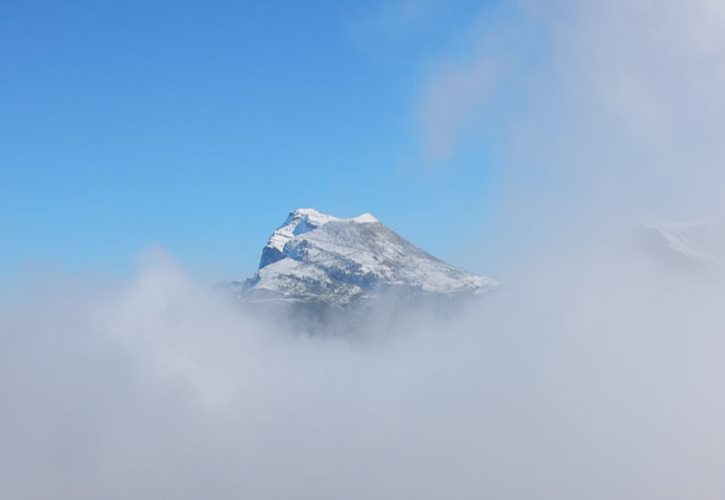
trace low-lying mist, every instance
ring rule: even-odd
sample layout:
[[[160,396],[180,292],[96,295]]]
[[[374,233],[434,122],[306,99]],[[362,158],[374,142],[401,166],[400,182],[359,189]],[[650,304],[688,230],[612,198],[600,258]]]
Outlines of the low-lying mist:
[[[188,276],[168,257],[158,254],[145,261],[128,283],[63,282],[47,285],[2,315],[0,342],[0,488],[3,498],[19,499],[233,499],[507,498],[526,499],[716,499],[725,491],[725,396],[722,390],[725,314],[721,280],[663,266],[632,246],[531,269],[526,289],[508,287],[444,320],[420,309],[390,322],[388,315],[371,316],[356,337],[298,334],[292,320],[251,316]]]

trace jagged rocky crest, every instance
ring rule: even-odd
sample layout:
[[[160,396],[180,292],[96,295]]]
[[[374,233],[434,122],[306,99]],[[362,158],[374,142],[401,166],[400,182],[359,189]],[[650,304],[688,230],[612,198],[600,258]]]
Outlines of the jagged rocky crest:
[[[311,209],[298,209],[291,212],[283,224],[276,229],[263,249],[258,270],[252,278],[230,284],[238,298],[246,302],[272,302],[301,303],[343,306],[378,297],[421,298],[472,296],[490,291],[498,285],[495,280],[466,272],[448,264],[418,248],[392,231],[370,214],[365,214],[352,218],[339,218]]]

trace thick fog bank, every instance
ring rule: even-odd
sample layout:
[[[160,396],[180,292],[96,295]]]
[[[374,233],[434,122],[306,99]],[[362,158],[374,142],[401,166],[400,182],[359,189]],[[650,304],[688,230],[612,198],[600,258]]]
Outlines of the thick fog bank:
[[[725,488],[722,472],[725,461],[725,397],[722,392],[725,314],[722,281],[664,267],[639,252],[627,250],[548,263],[531,271],[527,288],[509,287],[452,318],[441,320],[421,309],[396,322],[394,330],[370,317],[368,339],[301,335],[280,328],[277,319],[251,318],[192,280],[165,258],[144,266],[130,283],[108,285],[101,295],[95,286],[61,286],[4,311],[0,325],[0,441],[0,491],[2,498],[26,499],[285,498],[393,498],[641,499],[721,498]]]

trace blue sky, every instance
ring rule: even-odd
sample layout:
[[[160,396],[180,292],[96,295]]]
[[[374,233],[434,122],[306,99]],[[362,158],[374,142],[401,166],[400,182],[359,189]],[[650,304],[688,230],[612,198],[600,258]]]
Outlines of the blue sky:
[[[498,168],[495,152],[486,136],[432,156],[425,154],[425,104],[426,89],[440,65],[469,51],[465,27],[486,21],[487,12],[498,8],[491,3],[414,1],[382,2],[83,1],[67,2],[7,1],[0,6],[0,55],[4,68],[0,84],[0,224],[4,238],[0,250],[0,276],[39,264],[77,270],[100,268],[121,272],[131,270],[137,253],[155,244],[165,248],[193,272],[212,280],[252,273],[265,240],[293,207],[309,206],[344,217],[368,211],[417,244],[462,266],[476,265],[463,249],[477,243],[471,232],[485,226],[495,208]]]

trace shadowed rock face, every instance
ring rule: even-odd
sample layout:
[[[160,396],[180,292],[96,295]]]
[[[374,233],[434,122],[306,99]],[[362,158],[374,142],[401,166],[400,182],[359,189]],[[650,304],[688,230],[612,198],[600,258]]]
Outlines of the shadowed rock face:
[[[284,223],[273,233],[263,250],[258,271],[252,278],[230,284],[239,298],[246,302],[282,302],[341,306],[384,296],[405,300],[424,297],[435,300],[441,297],[445,303],[450,297],[475,296],[497,287],[495,280],[463,271],[436,258],[405,240],[369,214],[347,219],[338,218],[310,209],[299,209],[291,212]]]

